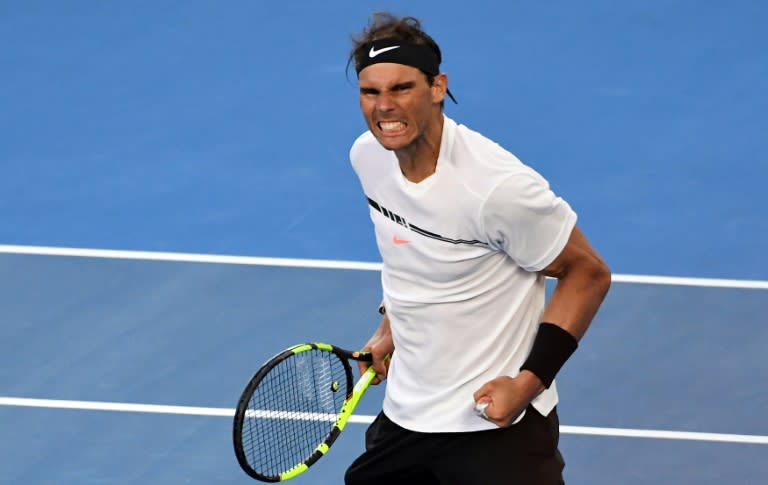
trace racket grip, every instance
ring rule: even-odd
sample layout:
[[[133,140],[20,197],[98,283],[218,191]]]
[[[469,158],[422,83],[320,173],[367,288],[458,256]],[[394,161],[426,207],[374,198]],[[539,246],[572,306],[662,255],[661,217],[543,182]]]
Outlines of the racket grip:
[[[361,390],[365,390],[371,383],[376,377],[376,372],[373,366],[369,366],[366,370],[361,376],[357,383],[355,384],[354,389],[356,391]],[[385,362],[391,360],[391,354],[387,354],[384,358]]]

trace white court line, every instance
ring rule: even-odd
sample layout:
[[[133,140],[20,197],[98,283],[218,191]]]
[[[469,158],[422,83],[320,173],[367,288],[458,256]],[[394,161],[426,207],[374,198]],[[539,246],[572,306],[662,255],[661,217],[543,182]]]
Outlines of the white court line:
[[[129,412],[205,416],[234,417],[234,409],[222,408],[143,404],[108,402],[0,397],[0,406],[30,407],[79,410]],[[683,440],[751,444],[768,444],[768,436],[676,431],[614,428],[586,427],[561,425],[559,430],[565,434],[658,439]],[[350,417],[349,423],[368,424],[373,421],[374,416],[354,415]]]
[[[169,414],[224,417],[234,417],[235,410],[226,408],[199,407],[127,403],[46,399],[21,398],[13,397],[0,397],[0,406],[34,407],[41,408],[126,412],[161,414]],[[373,422],[374,416],[365,416],[353,415],[348,422],[366,424]],[[256,415],[264,417],[273,417],[266,411],[255,411]]]
[[[275,266],[306,268],[350,269],[376,271],[381,269],[381,264],[350,261],[295,259],[205,254],[116,250],[55,247],[32,246],[0,245],[0,253],[55,256],[66,256],[96,258],[184,262],[208,263],[242,265]]]
[[[374,271],[381,271],[382,263],[359,262],[354,261],[299,259],[186,253],[135,251],[55,247],[7,245],[0,245],[0,253],[34,255],[83,257],[96,258],[206,263],[307,268],[342,269]],[[760,280],[726,279],[623,274],[612,274],[613,282],[661,285],[670,285],[748,289],[768,289],[768,281]]]

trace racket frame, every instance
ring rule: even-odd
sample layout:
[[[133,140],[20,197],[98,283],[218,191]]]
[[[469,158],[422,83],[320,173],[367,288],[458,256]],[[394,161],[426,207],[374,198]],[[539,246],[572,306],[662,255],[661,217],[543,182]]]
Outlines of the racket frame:
[[[372,356],[369,352],[350,351],[330,344],[318,342],[311,342],[293,346],[275,355],[259,368],[245,387],[238,402],[234,417],[233,428],[233,441],[236,457],[241,468],[250,476],[255,479],[266,482],[278,482],[293,478],[303,473],[323,456],[325,455],[346,426],[358,402],[376,376],[375,370],[371,366],[361,376],[356,383],[352,385],[353,377],[349,360],[372,362]],[[304,461],[276,475],[264,475],[255,470],[248,462],[242,443],[242,431],[251,398],[256,389],[264,378],[272,369],[285,360],[303,352],[311,350],[321,350],[336,354],[340,359],[344,367],[347,381],[347,393],[331,429],[324,439]]]

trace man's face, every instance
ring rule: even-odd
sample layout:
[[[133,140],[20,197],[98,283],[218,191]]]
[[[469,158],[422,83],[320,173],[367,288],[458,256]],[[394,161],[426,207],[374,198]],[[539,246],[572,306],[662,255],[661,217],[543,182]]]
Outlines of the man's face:
[[[447,79],[443,74],[436,76],[433,85],[429,85],[425,74],[416,68],[396,63],[377,63],[364,68],[359,75],[360,97],[360,106],[369,129],[385,149],[396,150],[406,148],[419,141],[427,128],[441,112],[440,104],[444,98]]]

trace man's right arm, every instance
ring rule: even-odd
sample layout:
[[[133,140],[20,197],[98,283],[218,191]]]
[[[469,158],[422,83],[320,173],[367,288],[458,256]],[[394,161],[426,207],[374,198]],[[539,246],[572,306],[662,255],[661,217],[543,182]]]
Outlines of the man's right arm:
[[[377,376],[372,383],[377,384],[386,379],[389,363],[389,357],[394,351],[394,345],[390,328],[390,323],[388,315],[384,311],[380,325],[361,350],[369,352],[373,355],[373,366],[376,371]],[[361,375],[370,365],[364,362],[358,362]]]

